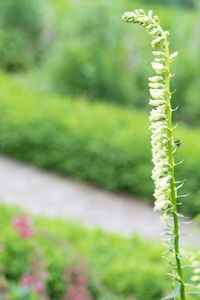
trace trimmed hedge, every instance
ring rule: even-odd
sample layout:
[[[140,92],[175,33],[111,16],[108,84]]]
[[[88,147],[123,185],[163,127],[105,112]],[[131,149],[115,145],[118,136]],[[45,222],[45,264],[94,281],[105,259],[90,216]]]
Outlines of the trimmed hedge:
[[[11,77],[0,74],[0,152],[22,160],[28,161],[38,166],[71,176],[79,180],[84,180],[113,191],[125,191],[134,195],[149,198],[153,203],[153,186],[151,178],[151,171],[152,167],[150,145],[150,133],[148,129],[148,116],[138,112],[120,108],[102,103],[89,103],[84,100],[76,101],[56,96],[46,96],[34,91],[29,91],[18,81]],[[176,170],[178,180],[187,178],[184,191],[192,194],[188,197],[183,199],[185,211],[191,214],[200,212],[200,191],[199,187],[200,177],[200,146],[200,129],[191,129],[180,127],[175,131],[175,138],[180,139],[182,143],[177,152],[177,161],[184,158],[186,162]]]

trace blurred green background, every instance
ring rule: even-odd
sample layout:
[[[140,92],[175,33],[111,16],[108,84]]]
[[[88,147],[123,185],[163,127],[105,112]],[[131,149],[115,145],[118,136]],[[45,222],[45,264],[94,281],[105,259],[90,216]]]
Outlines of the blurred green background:
[[[173,6],[169,5],[171,1],[158,0],[152,1],[119,0],[115,1],[98,0],[92,1],[83,0],[79,1],[57,0],[31,1],[21,0],[1,0],[0,9],[1,28],[0,35],[0,67],[7,72],[35,72],[36,79],[40,75],[37,84],[42,90],[74,96],[83,96],[92,101],[96,99],[114,103],[121,106],[127,106],[143,110],[148,110],[148,100],[147,78],[152,73],[150,63],[151,59],[150,38],[146,36],[142,29],[135,26],[124,24],[121,20],[121,16],[124,11],[132,10],[138,7],[142,7],[147,10],[152,8],[156,14],[159,14],[163,27],[170,31],[171,51],[178,50],[180,54],[178,61],[173,66],[177,76],[172,82],[177,91],[173,101],[175,106],[179,104],[179,110],[176,114],[176,118],[192,125],[200,125],[198,96],[200,91],[200,70],[198,60],[200,41],[199,29],[200,23],[196,0],[179,0],[173,1]]]
[[[192,194],[184,200],[183,210],[191,215],[200,212],[200,193],[199,189],[200,175],[200,141],[199,137],[200,115],[200,66],[199,61],[200,39],[200,13],[198,0],[175,0],[171,6],[171,1],[120,0],[116,1],[98,0],[93,1],[83,0],[70,1],[64,0],[28,0],[0,0],[0,59],[1,75],[0,104],[1,108],[0,129],[0,151],[22,160],[26,160],[39,166],[69,175],[74,178],[91,182],[107,189],[124,191],[135,195],[145,197],[152,202],[153,184],[150,177],[152,166],[151,162],[150,135],[148,129],[149,96],[147,78],[152,74],[151,65],[152,56],[150,46],[150,39],[141,28],[123,23],[121,19],[122,13],[142,6],[145,10],[152,8],[160,17],[163,27],[170,31],[171,51],[178,50],[180,54],[172,69],[176,76],[172,81],[172,90],[176,89],[172,106],[180,109],[174,113],[174,122],[179,121],[179,128],[175,134],[175,138],[181,139],[181,145],[175,160],[185,159],[185,164],[177,169],[177,180],[187,179],[184,192]]]
[[[112,191],[123,191],[139,197],[144,197],[153,204],[153,184],[151,178],[152,169],[148,115],[150,109],[148,103],[149,96],[147,79],[152,73],[151,64],[152,56],[150,46],[150,39],[140,27],[122,23],[121,16],[124,12],[140,8],[147,10],[152,9],[159,17],[164,28],[170,31],[170,40],[171,52],[179,50],[179,57],[172,67],[176,76],[172,81],[172,90],[176,89],[173,99],[173,107],[179,106],[179,110],[174,113],[174,122],[180,123],[174,137],[182,141],[176,155],[176,161],[185,159],[184,164],[176,168],[176,176],[177,180],[187,179],[182,193],[191,193],[188,197],[183,199],[183,211],[190,216],[200,213],[200,66],[199,58],[200,48],[200,5],[199,0],[44,0],[0,0],[0,149],[1,153],[68,176],[77,180],[86,181]],[[49,232],[72,244],[80,254],[87,258],[92,267],[97,270],[98,280],[92,277],[90,290],[95,300],[136,300],[156,300],[167,294],[170,285],[165,275],[166,271],[164,263],[160,263],[160,254],[162,250],[160,246],[134,237],[130,239],[105,234],[100,231],[87,231],[79,225],[41,219],[35,220],[41,230],[49,227]],[[5,267],[4,273],[9,280],[18,280],[22,273],[21,262],[27,259],[26,255],[30,250],[25,242],[19,241],[10,228],[10,221],[16,211],[1,206],[0,215],[3,224],[1,234],[6,250],[0,257],[0,261]],[[44,250],[48,263],[48,270],[51,275],[47,283],[49,294],[53,299],[60,298],[63,292],[63,284],[61,276],[64,266],[66,253],[58,247],[56,251],[52,243],[38,236],[35,241]],[[99,281],[106,285],[106,292],[99,287]],[[17,267],[10,266],[10,261],[15,263]],[[138,264],[142,259],[144,264]]]

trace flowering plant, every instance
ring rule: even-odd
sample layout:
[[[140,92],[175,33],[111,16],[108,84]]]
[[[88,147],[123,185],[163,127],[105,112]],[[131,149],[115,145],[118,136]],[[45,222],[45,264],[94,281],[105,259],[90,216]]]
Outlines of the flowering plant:
[[[171,54],[169,53],[168,31],[164,31],[160,24],[158,16],[154,16],[151,10],[147,14],[141,9],[130,12],[126,12],[122,17],[125,22],[130,23],[134,23],[142,25],[153,38],[151,45],[153,49],[152,55],[155,57],[152,63],[152,67],[156,74],[149,78],[149,84],[151,97],[149,104],[154,107],[150,114],[150,128],[152,131],[152,138],[151,142],[154,167],[152,173],[152,178],[155,184],[155,190],[154,194],[155,200],[155,210],[161,212],[161,222],[166,225],[165,234],[170,237],[167,241],[169,247],[164,253],[170,255],[166,258],[172,267],[172,271],[170,275],[175,284],[174,294],[167,296],[162,299],[175,299],[180,296],[181,300],[186,299],[186,294],[192,294],[199,293],[196,286],[184,282],[183,275],[183,267],[182,262],[183,258],[180,252],[179,237],[180,237],[179,224],[179,218],[185,217],[178,213],[177,206],[181,204],[178,199],[187,195],[178,195],[178,189],[182,187],[184,182],[176,182],[174,174],[175,164],[173,155],[176,150],[177,146],[173,139],[172,114],[173,110],[171,106],[171,98],[173,93],[170,90],[170,79],[174,76],[170,72],[170,64],[178,57],[178,51]],[[188,287],[193,290],[186,291]]]
[[[84,267],[80,266],[70,266],[70,265],[66,268],[65,273],[65,281],[67,285],[67,291],[65,296],[63,300],[83,300],[81,299],[88,300],[93,300],[93,298],[90,294],[89,289],[89,284]]]
[[[25,214],[21,214],[14,217],[13,222],[13,226],[16,230],[18,232],[19,236],[25,239],[29,238],[30,237],[33,235],[33,222],[31,218]]]
[[[63,289],[60,294],[56,299],[69,300],[93,300],[93,297],[91,293],[91,278],[89,278],[89,267],[83,259],[80,260],[80,255],[75,252],[73,247],[52,235],[48,235],[48,232],[38,231],[34,224],[32,217],[24,213],[20,213],[12,219],[12,225],[17,234],[18,238],[30,246],[30,252],[28,255],[28,263],[26,268],[21,274],[17,285],[14,286],[14,292],[20,293],[21,291],[29,297],[22,300],[49,300],[53,299],[49,288],[52,284],[52,271],[48,264],[45,254],[34,238],[36,234],[55,243],[65,251],[68,258],[66,267],[60,271],[59,275],[62,281]],[[8,289],[4,282],[0,271],[0,295],[1,293],[1,288],[5,290],[4,296],[8,294]],[[4,298],[4,300],[10,300],[10,298]],[[102,292],[99,287],[98,293]],[[10,281],[5,279],[6,283]],[[33,294],[34,298],[30,298]]]

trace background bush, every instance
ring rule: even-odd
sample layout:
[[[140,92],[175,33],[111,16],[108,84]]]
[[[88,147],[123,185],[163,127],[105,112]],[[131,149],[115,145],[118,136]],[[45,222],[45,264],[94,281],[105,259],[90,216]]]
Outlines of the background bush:
[[[51,50],[46,57],[45,74],[49,78],[51,89],[57,92],[75,96],[85,95],[92,100],[98,98],[121,105],[125,105],[146,110],[148,104],[146,100],[149,96],[147,85],[147,79],[152,73],[150,63],[152,59],[150,48],[150,38],[146,37],[142,29],[123,23],[121,19],[122,12],[143,6],[146,10],[153,8],[154,12],[160,16],[163,26],[171,32],[170,40],[172,47],[171,51],[178,50],[180,55],[172,71],[176,70],[177,75],[173,82],[172,88],[176,87],[177,92],[174,97],[174,105],[178,105],[180,109],[176,115],[176,119],[180,119],[190,124],[200,124],[196,114],[196,109],[200,110],[198,98],[200,87],[199,83],[200,71],[197,64],[200,46],[198,12],[194,10],[183,9],[177,6],[161,6],[162,2],[167,5],[167,1],[143,1],[143,3],[136,1],[113,1],[97,0],[93,2],[86,0],[74,2],[69,1],[64,15],[58,12],[57,17],[61,20],[57,20],[52,24],[58,24]],[[191,1],[176,1],[184,4],[190,6]],[[186,113],[189,105],[191,113]],[[192,107],[189,103],[195,104]]]
[[[60,31],[58,31],[58,39],[53,48],[52,54],[48,55],[49,66],[48,66],[52,83],[56,91],[76,95],[84,94],[92,98],[99,97],[117,101],[127,101],[126,97],[122,97],[127,95],[130,101],[130,96],[126,92],[127,86],[130,91],[131,82],[126,82],[126,57],[127,52],[119,41],[122,39],[122,34],[121,25],[117,17],[119,13],[118,4],[111,1],[98,0],[91,3],[91,1],[85,1],[71,4],[70,8],[64,20]]]
[[[182,6],[188,8],[195,8],[196,6],[197,1],[195,0],[177,0],[173,1],[174,6],[175,5]],[[143,0],[141,1],[146,2],[159,5],[159,4],[170,5],[173,3],[169,0]]]
[[[18,71],[20,70],[29,68],[33,63],[33,57],[30,52],[29,49],[27,37],[26,35],[22,33],[15,29],[10,29],[6,30],[6,32],[3,28],[0,32],[0,67],[8,71]]]
[[[38,0],[1,0],[0,5],[0,23],[1,27],[0,36],[0,66],[9,71],[17,71],[26,69],[30,67],[35,62],[38,60],[41,50],[41,35],[43,28],[43,18],[40,4]]]
[[[1,74],[0,79],[1,86],[0,93],[0,153],[8,154],[19,159],[28,161],[38,166],[53,170],[60,173],[69,175],[76,179],[91,182],[110,190],[116,191],[120,190],[136,195],[148,198],[152,201],[153,187],[151,176],[152,165],[151,160],[149,123],[147,114],[140,113],[126,109],[122,109],[102,103],[90,103],[84,100],[76,101],[56,96],[52,97],[45,96],[38,92],[30,91],[22,87],[18,81]],[[200,165],[199,154],[200,148],[199,129],[187,129],[182,126],[175,131],[175,139],[181,139],[181,147],[177,150],[176,161],[185,159],[184,164],[175,171],[177,180],[187,179],[183,192],[188,192],[192,194],[183,200],[183,208],[185,212],[192,214],[200,212],[199,192],[200,172],[199,174]]]

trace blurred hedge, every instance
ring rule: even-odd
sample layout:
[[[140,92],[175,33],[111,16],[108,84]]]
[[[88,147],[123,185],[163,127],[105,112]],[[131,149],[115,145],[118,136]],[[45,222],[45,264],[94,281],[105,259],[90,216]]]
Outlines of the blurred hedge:
[[[148,198],[152,201],[153,186],[151,178],[151,172],[152,166],[150,148],[150,133],[148,129],[148,115],[134,111],[118,108],[102,103],[90,103],[84,100],[75,101],[57,96],[48,97],[33,91],[29,91],[21,86],[18,81],[1,74],[0,79],[0,152],[19,159],[29,161],[38,166],[56,171],[63,174],[67,174],[79,180],[84,180],[114,191],[122,190],[135,195]],[[183,209],[189,213],[195,213],[200,212],[200,191],[199,187],[200,177],[200,161],[199,156],[200,148],[199,129],[189,129],[181,127],[175,131],[175,138],[181,139],[181,146],[178,150],[176,161],[185,159],[184,165],[177,167],[177,180],[187,179],[184,190],[192,194],[183,200],[184,204]]]
[[[195,0],[174,0],[173,3],[173,5],[182,6],[182,7],[191,8],[195,8],[197,3],[197,1]],[[157,5],[161,4],[162,6],[162,4],[167,5],[172,5],[172,1],[170,0],[140,0],[145,3],[146,2],[153,4],[157,4]]]
[[[48,281],[48,291],[51,299],[60,299],[65,288],[64,282],[62,274],[65,267],[73,262],[78,265],[83,258],[89,265],[90,283],[90,288],[93,293],[95,300],[127,300],[128,296],[133,295],[138,299],[147,300],[158,300],[168,292],[167,290],[171,288],[170,281],[166,274],[167,270],[165,263],[160,256],[163,250],[159,243],[147,240],[134,236],[128,239],[116,234],[105,234],[100,229],[88,230],[76,223],[57,220],[50,220],[42,218],[35,218],[36,226],[36,235],[34,236],[32,244],[44,254],[45,259],[49,274]],[[4,251],[0,253],[0,263],[4,266],[3,271],[7,278],[15,282],[19,279],[24,272],[27,272],[29,259],[31,254],[31,247],[27,240],[20,239],[12,228],[12,219],[18,212],[18,210],[0,205],[1,234],[1,242],[4,246]],[[114,297],[109,298],[109,291]]]

